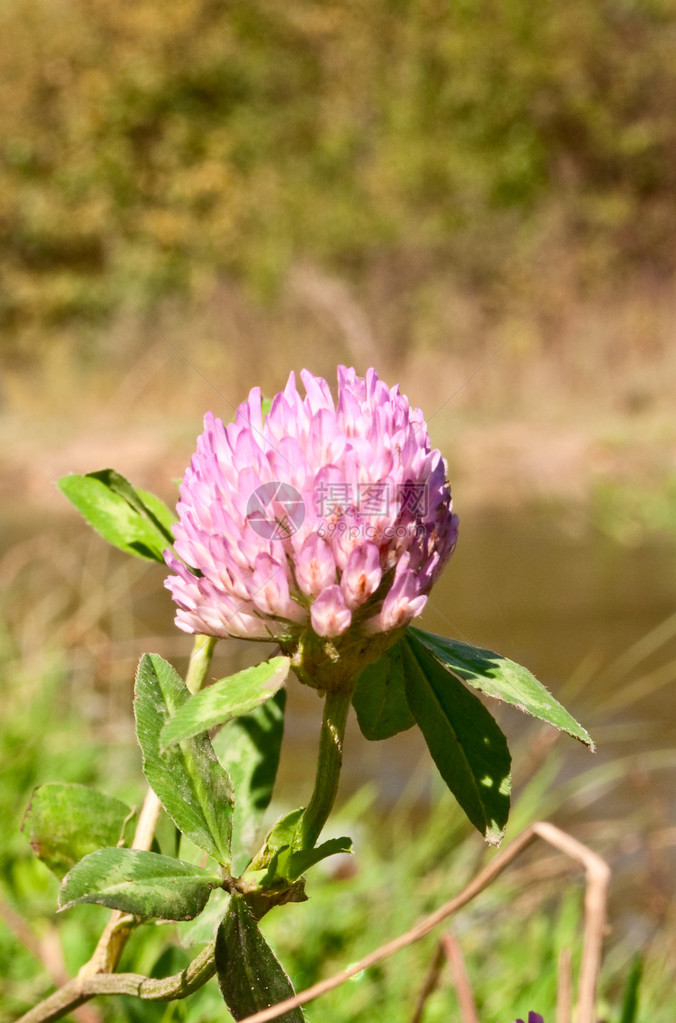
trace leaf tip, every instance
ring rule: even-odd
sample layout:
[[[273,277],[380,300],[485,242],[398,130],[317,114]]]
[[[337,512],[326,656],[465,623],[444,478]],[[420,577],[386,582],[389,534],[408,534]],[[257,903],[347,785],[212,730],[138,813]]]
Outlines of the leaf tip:
[[[171,731],[169,727],[171,720],[170,718],[161,729],[159,735],[159,746],[158,748],[160,756],[164,754],[178,741],[171,735]]]
[[[66,888],[69,874],[66,874],[62,879],[59,891],[57,897],[56,911],[59,913],[71,908],[78,900],[69,899],[65,893],[64,889]]]
[[[484,838],[487,843],[493,846],[497,849],[501,844],[504,837],[505,829],[496,825],[493,819],[491,823],[484,833]]]
[[[589,752],[594,753],[598,750],[595,743],[591,736],[584,727],[576,722],[576,730],[565,729],[566,732],[581,743],[588,748]]]

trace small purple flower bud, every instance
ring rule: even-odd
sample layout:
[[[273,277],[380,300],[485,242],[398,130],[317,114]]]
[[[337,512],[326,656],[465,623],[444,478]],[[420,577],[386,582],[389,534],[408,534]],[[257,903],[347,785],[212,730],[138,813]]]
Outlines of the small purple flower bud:
[[[254,572],[251,578],[250,591],[251,599],[257,610],[265,616],[273,616],[302,622],[306,616],[304,610],[290,598],[288,581],[286,574],[287,568],[286,563],[280,563],[266,553],[261,553],[256,556]]]
[[[426,594],[421,594],[417,574],[408,568],[410,557],[409,553],[405,552],[398,563],[393,584],[384,600],[380,614],[375,620],[371,620],[370,628],[374,631],[387,632],[391,630],[401,628],[422,612],[427,600]]]
[[[312,627],[317,635],[325,637],[336,637],[345,632],[350,626],[352,617],[351,612],[347,607],[341,589],[337,584],[323,590],[321,594],[312,605],[310,610]]]
[[[332,552],[327,542],[318,533],[313,532],[305,540],[296,559],[296,581],[303,594],[309,597],[317,598],[324,589],[334,584],[336,580],[336,567]]]
[[[383,576],[380,564],[380,552],[375,543],[367,542],[353,548],[348,558],[341,579],[341,586],[347,606],[353,610],[364,604],[377,589]]]

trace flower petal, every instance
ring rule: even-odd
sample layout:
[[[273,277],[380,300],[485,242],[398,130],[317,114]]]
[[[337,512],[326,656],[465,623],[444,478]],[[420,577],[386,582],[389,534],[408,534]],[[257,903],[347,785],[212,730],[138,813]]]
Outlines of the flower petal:
[[[337,584],[324,589],[310,609],[312,626],[317,635],[327,637],[336,637],[345,632],[350,626],[352,617],[351,612],[346,606],[342,592]]]

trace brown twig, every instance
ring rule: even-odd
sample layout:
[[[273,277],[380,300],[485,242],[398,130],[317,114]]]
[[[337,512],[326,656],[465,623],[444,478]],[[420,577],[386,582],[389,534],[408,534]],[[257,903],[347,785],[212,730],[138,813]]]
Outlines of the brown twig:
[[[585,867],[587,879],[585,898],[585,921],[581,967],[578,988],[578,1023],[595,1023],[596,991],[601,962],[601,953],[606,913],[607,891],[610,875],[610,868],[602,858],[562,830],[547,822],[535,823],[532,829],[535,833],[567,855],[581,863]]]
[[[458,1004],[462,1023],[479,1023],[475,1002],[461,947],[458,941],[451,932],[446,932],[441,939],[441,944],[450,967],[458,999]]]
[[[545,822],[534,824],[523,832],[485,868],[470,883],[462,892],[431,914],[424,917],[408,931],[370,953],[346,969],[275,1005],[245,1018],[239,1023],[267,1023],[292,1010],[329,992],[363,971],[423,938],[445,920],[474,899],[512,863],[536,837],[542,838],[585,866],[587,873],[587,890],[585,902],[585,927],[582,970],[579,984],[578,1023],[594,1023],[594,1008],[604,924],[607,887],[610,872],[608,866],[599,856],[553,825]]]
[[[73,979],[34,1008],[22,1016],[17,1023],[54,1023],[96,995],[107,994],[127,994],[154,1001],[166,1001],[183,998],[197,990],[215,973],[215,941],[213,941],[180,973],[167,978],[157,979],[135,974],[102,973]]]
[[[425,1006],[429,998],[437,988],[444,959],[444,950],[440,941],[436,946],[434,956],[418,996],[414,1010],[410,1023],[421,1023]]]
[[[560,954],[559,959],[556,1012],[556,1023],[571,1023],[572,995],[572,959],[570,949],[565,947]]]

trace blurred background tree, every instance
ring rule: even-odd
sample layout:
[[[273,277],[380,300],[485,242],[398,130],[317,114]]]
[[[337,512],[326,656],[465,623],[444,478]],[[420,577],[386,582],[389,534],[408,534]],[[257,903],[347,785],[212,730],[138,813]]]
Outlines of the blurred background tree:
[[[149,309],[166,296],[203,299],[223,277],[242,282],[259,298],[272,299],[290,266],[309,259],[381,302],[446,275],[490,305],[560,277],[586,294],[637,273],[661,278],[674,270],[676,107],[676,16],[669,0],[576,0],[525,5],[519,0],[334,0],[320,4],[307,0],[176,0],[167,6],[154,0],[5,0],[0,11],[0,76],[4,87],[0,119],[0,217],[5,237],[0,266],[0,314],[7,351],[30,357],[82,324],[99,326],[123,306]]]

